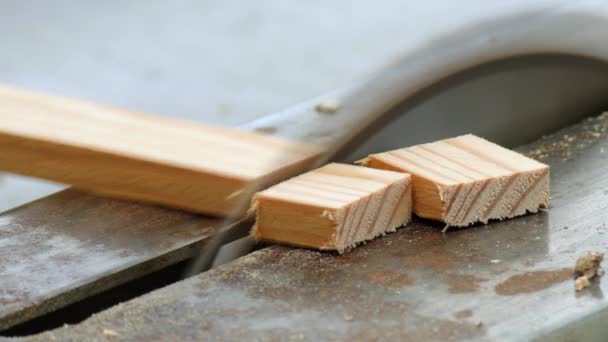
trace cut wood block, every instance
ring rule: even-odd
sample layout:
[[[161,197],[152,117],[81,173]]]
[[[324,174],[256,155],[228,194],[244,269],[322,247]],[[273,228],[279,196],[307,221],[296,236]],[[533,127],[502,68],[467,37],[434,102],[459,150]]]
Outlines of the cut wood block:
[[[263,188],[304,171],[306,166],[321,152],[319,147],[234,130],[110,108],[79,101],[8,88],[0,86],[0,170],[69,184],[101,194],[156,203],[208,214],[231,214],[238,203],[249,204],[250,198],[245,191],[251,184],[258,184]]]
[[[492,219],[503,219],[522,215],[528,212],[536,212],[541,208],[547,208],[549,204],[549,167],[546,165],[504,148],[473,135],[465,135],[459,137],[372,155],[360,162],[365,165],[374,168],[407,172],[412,173],[413,181],[414,213],[421,217],[443,221],[449,226],[463,227],[478,222],[486,223]]]
[[[335,250],[342,252],[358,243],[392,231],[410,221],[412,208],[411,177],[405,173],[385,171],[344,164],[329,164],[276,185],[255,195],[252,208],[256,209],[256,224],[251,233],[258,240],[268,240],[298,246],[309,247],[324,250]]]

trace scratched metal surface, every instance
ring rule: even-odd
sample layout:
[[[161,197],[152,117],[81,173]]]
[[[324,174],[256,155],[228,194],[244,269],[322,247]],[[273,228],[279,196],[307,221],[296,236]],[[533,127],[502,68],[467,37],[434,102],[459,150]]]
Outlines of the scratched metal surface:
[[[608,116],[601,116],[520,149],[552,166],[552,207],[544,213],[441,234],[441,227],[418,221],[396,233],[374,241],[343,255],[276,246],[263,249],[217,269],[156,291],[98,314],[77,325],[65,327],[29,338],[33,340],[104,340],[103,329],[110,329],[124,339],[191,340],[350,340],[494,340],[498,339],[525,340],[544,335],[561,326],[585,321],[585,317],[608,307],[604,292],[608,290],[608,282],[596,280],[587,291],[575,293],[571,270],[577,257],[588,251],[605,251],[608,243],[608,165],[606,161]],[[605,323],[594,326],[599,337],[606,334]]]
[[[214,233],[218,225],[217,220],[173,210],[116,200],[105,199],[73,190],[67,190],[0,215],[0,330],[61,307],[148,273],[192,256],[204,245],[206,238]]]

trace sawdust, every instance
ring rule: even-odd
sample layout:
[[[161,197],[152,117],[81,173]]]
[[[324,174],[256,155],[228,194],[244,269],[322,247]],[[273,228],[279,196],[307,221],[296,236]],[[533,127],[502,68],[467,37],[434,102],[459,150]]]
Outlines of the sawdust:
[[[336,217],[332,211],[328,210],[323,210],[323,211],[321,215],[322,218],[326,218],[330,220],[331,221],[336,222]]]
[[[604,257],[604,253],[600,252],[588,252],[582,256],[577,259],[574,271],[577,276],[585,276],[590,279],[594,278],[598,274],[600,269],[600,265]]]
[[[575,267],[574,272],[577,277],[575,281],[575,288],[578,292],[586,288],[590,285],[590,280],[597,276],[595,275],[600,275],[601,271],[600,265],[604,257],[604,253],[600,252],[588,252],[582,256],[577,259]]]
[[[575,281],[575,287],[576,291],[580,291],[586,288],[590,285],[590,283],[589,279],[585,276],[579,276]]]
[[[103,335],[109,337],[118,337],[119,335],[115,330],[109,329],[103,329]]]
[[[541,161],[553,158],[558,158],[564,161],[568,160],[579,151],[585,150],[589,146],[595,143],[600,139],[608,135],[608,111],[598,116],[585,119],[580,125],[566,128],[548,137],[542,137],[539,141],[532,144],[525,154],[529,157]],[[556,135],[559,139],[553,139]]]
[[[353,315],[349,314],[345,314],[343,317],[345,321],[353,321],[354,317]]]

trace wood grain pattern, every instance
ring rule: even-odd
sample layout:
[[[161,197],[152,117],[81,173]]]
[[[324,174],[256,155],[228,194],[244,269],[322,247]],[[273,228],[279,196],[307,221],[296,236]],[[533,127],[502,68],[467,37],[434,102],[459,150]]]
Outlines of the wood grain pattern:
[[[355,166],[334,163],[306,173],[274,186],[255,195],[253,208],[256,208],[256,225],[251,234],[258,240],[269,240],[294,245],[342,252],[358,243],[392,231],[410,221],[412,206],[410,179],[409,174],[377,170]]]
[[[265,136],[145,114],[129,112],[79,101],[29,92],[0,86],[0,170],[56,181],[102,194],[156,203],[208,214],[229,214],[237,202],[243,202],[244,188],[257,181],[264,188],[301,171],[321,151],[318,147]]]
[[[478,222],[486,223],[492,219],[501,219],[514,217],[530,212],[537,212],[539,208],[547,208],[549,204],[549,167],[546,165],[472,135],[467,135],[432,143],[371,155],[361,162],[365,165],[376,168],[409,172],[413,175],[414,201],[414,212],[421,217],[440,220],[451,226],[463,227]]]

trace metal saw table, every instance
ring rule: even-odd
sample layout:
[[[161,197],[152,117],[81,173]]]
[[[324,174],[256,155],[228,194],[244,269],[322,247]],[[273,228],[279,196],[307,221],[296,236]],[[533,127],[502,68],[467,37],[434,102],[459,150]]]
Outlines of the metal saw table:
[[[606,227],[608,201],[606,156],[608,119],[601,116],[519,150],[552,165],[552,207],[544,213],[442,234],[432,222],[420,221],[344,255],[273,246],[266,247],[226,265],[102,311],[80,323],[24,338],[28,340],[182,339],[251,340],[388,339],[419,340],[569,338],[600,339],[605,334],[606,302],[602,280],[583,293],[575,293],[570,272],[577,257],[587,251],[605,251],[608,241]],[[159,24],[168,12],[142,1],[117,14],[102,5],[93,8],[99,16],[78,15],[82,5],[64,6],[72,11],[56,16],[58,24],[47,30],[32,24],[24,36],[10,34],[24,21],[17,15],[0,20],[4,43],[16,44],[0,60],[7,69],[3,80],[19,85],[154,112],[163,112],[196,119],[203,110],[215,113],[204,120],[234,125],[327,89],[333,89],[357,78],[404,46],[428,49],[416,55],[425,67],[439,61],[436,47],[467,47],[461,41],[492,51],[510,44],[498,34],[485,39],[470,39],[496,26],[510,32],[513,23],[525,23],[530,17],[544,20],[535,33],[546,34],[559,29],[573,34],[564,34],[563,46],[547,46],[547,51],[576,49],[580,32],[590,32],[605,25],[608,11],[593,13],[594,1],[534,0],[534,11],[470,29],[468,22],[486,12],[505,15],[532,2],[520,0],[494,4],[472,0],[449,8],[451,21],[436,25],[436,11],[447,7],[443,0],[406,10],[391,0],[370,9],[348,1],[332,2],[320,18],[318,9],[279,1],[271,2],[275,17],[287,22],[301,40],[289,49],[294,56],[281,56],[297,83],[273,75],[275,50],[258,55],[250,27],[259,27],[268,47],[287,41],[280,25],[254,25],[266,15],[256,4],[230,0],[228,7],[249,6],[233,22],[206,8],[196,8],[201,13],[210,13],[207,21],[191,15],[190,5],[184,3],[175,22],[210,23],[204,39],[210,46],[188,45],[183,42],[201,38],[188,27],[176,26],[189,33],[177,40]],[[0,214],[0,330],[6,330],[135,280],[195,256],[217,231],[221,220],[159,207],[97,197],[71,189]],[[405,105],[415,109],[405,121],[388,128],[387,136],[398,137],[412,119],[434,129],[413,129],[398,144],[418,143],[472,130],[506,146],[516,146],[603,109],[597,100],[608,94],[608,65],[590,60],[582,61],[559,55],[558,59],[512,60],[492,68],[493,75],[479,69],[471,79],[455,78],[431,91],[453,100],[440,105],[423,96]],[[310,112],[311,102],[240,126],[245,129],[321,141],[342,127],[339,119]],[[249,54],[227,53],[218,65],[199,63],[207,51],[224,51],[231,44]],[[321,25],[307,25],[311,18],[333,23],[338,12],[351,18],[328,36]],[[232,71],[246,59],[263,66],[248,69],[243,78],[266,84],[247,83]],[[318,46],[331,46],[341,57],[330,60],[307,58],[319,52]],[[107,26],[128,28],[132,18],[140,20],[122,41]],[[586,11],[560,22],[559,13],[579,5]],[[554,99],[536,107],[512,99],[537,97]],[[378,151],[396,143],[373,138],[367,149]],[[318,124],[319,135],[299,136],[303,124]],[[510,92],[495,92],[490,85],[500,80]],[[43,5],[32,16],[52,12],[56,5]],[[402,21],[404,11],[420,20],[414,23]],[[412,79],[425,79],[430,74],[420,68]],[[146,41],[152,31],[162,44]],[[379,37],[402,37],[400,42],[380,40]],[[26,49],[16,48],[29,39],[35,42]],[[481,121],[476,116],[484,112],[495,114]],[[29,10],[27,2],[9,5]],[[586,43],[603,51],[605,44]],[[472,94],[486,103],[469,101]],[[367,37],[365,47],[359,45],[361,36]],[[231,114],[251,110],[245,117]],[[224,87],[233,93],[217,95]],[[534,118],[516,114],[534,112]]]
[[[600,323],[608,311],[608,302],[603,293],[608,290],[608,284],[601,279],[584,292],[575,293],[571,270],[577,257],[587,251],[604,251],[608,243],[608,165],[605,160],[608,149],[608,115],[603,115],[562,131],[519,150],[549,163],[552,168],[552,207],[544,213],[441,234],[441,227],[420,221],[343,255],[275,246],[265,248],[216,269],[116,306],[75,325],[44,333],[27,340],[105,340],[104,328],[116,332],[119,338],[149,340],[356,340],[367,339],[398,340],[453,340],[464,339],[487,340],[499,339],[526,340],[534,338],[571,337],[601,338],[606,332],[606,325]],[[172,220],[188,222],[186,217],[176,215]]]

